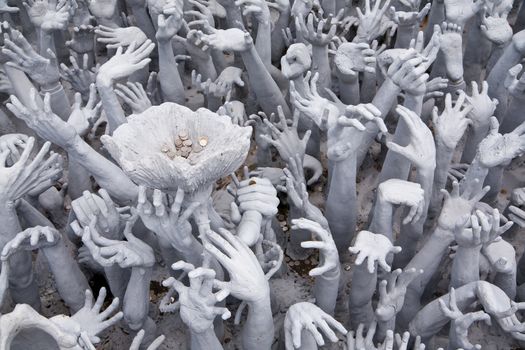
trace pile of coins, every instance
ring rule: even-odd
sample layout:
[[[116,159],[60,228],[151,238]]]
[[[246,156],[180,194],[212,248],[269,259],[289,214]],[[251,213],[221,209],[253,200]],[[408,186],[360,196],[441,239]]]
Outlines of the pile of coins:
[[[191,154],[200,152],[207,146],[208,142],[208,136],[199,136],[196,142],[194,142],[190,139],[187,131],[182,129],[176,137],[174,145],[165,144],[162,148],[161,151],[167,155],[170,159],[174,159],[177,156],[188,158]]]

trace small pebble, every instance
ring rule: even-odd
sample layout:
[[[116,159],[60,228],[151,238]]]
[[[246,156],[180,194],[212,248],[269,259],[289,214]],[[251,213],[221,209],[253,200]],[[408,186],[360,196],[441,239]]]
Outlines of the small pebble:
[[[189,147],[192,146],[193,142],[192,141],[188,139],[189,140],[184,140],[183,142],[183,146]]]
[[[186,130],[182,130],[179,134],[179,138],[183,141],[188,139],[188,132]]]

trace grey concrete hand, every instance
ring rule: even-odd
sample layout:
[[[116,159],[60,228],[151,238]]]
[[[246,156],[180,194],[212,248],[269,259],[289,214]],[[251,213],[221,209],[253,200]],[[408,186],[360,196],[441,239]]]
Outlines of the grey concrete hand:
[[[202,333],[213,327],[214,320],[218,315],[224,320],[230,318],[231,314],[229,310],[224,307],[215,306],[217,302],[222,302],[229,294],[228,289],[222,289],[213,294],[213,288],[219,281],[215,280],[215,271],[203,267],[196,268],[192,265],[183,261],[179,261],[172,265],[173,270],[183,270],[188,273],[190,286],[188,287],[176,279],[171,277],[162,282],[164,286],[174,288],[178,294],[178,302],[180,305],[180,315],[182,320],[190,329],[193,333]]]
[[[366,231],[360,231],[355,241],[354,246],[347,248],[353,254],[358,254],[354,264],[361,265],[366,259],[369,273],[374,273],[377,263],[381,266],[383,270],[389,272],[391,269],[387,262],[388,255],[392,253],[397,253],[401,251],[401,247],[394,246],[386,236]]]
[[[1,260],[4,261],[8,259],[13,254],[21,250],[35,250],[44,247],[51,246],[57,243],[57,241],[61,239],[61,234],[55,229],[50,227],[36,226],[27,229],[19,233],[11,240],[4,245],[1,255]]]
[[[156,188],[153,193],[153,202],[149,201],[146,194],[146,188],[140,185],[139,192],[137,210],[144,225],[150,230],[161,236],[173,245],[177,249],[181,251],[192,241],[191,237],[192,231],[189,219],[195,210],[200,204],[197,202],[190,203],[183,211],[185,192],[181,189],[177,190],[173,203],[170,208],[166,203],[166,195]]]
[[[31,191],[42,186],[50,186],[56,181],[57,177],[62,171],[62,167],[58,161],[59,155],[52,152],[46,160],[46,156],[49,151],[51,144],[46,142],[34,158],[30,161],[30,155],[34,147],[35,139],[29,138],[20,157],[12,166],[8,167],[6,165],[7,158],[11,152],[10,150],[4,150],[0,155],[0,197],[5,203],[13,205],[15,201],[19,199]]]
[[[309,271],[309,276],[318,276],[330,271],[333,271],[340,268],[339,257],[337,248],[330,232],[318,223],[314,221],[303,218],[292,220],[292,230],[302,229],[310,231],[313,235],[316,241],[307,241],[301,242],[301,247],[306,248],[314,248],[319,250],[320,254],[320,261],[319,266]]]
[[[285,341],[286,350],[301,349],[301,333],[305,331],[309,332],[314,338],[318,346],[326,345],[323,335],[331,341],[335,343],[339,340],[334,330],[346,336],[347,331],[342,324],[313,304],[306,302],[302,302],[291,305],[286,314],[284,323]]]
[[[142,112],[152,106],[152,104],[147,95],[141,83],[137,82],[127,82],[126,85],[122,84],[117,84],[116,87],[115,92],[131,109],[133,114],[137,114]]]
[[[145,332],[144,330],[140,330],[134,338],[131,345],[130,346],[129,350],[138,350],[141,348],[141,344],[143,340]],[[161,346],[165,339],[165,335],[162,335],[158,337],[145,349],[148,350],[156,350]]]
[[[97,42],[104,44],[108,49],[116,49],[120,47],[125,47],[129,46],[133,43],[138,46],[142,45],[147,39],[146,34],[139,28],[134,26],[121,28],[122,27],[113,28],[101,25],[99,25],[95,32],[98,35]]]

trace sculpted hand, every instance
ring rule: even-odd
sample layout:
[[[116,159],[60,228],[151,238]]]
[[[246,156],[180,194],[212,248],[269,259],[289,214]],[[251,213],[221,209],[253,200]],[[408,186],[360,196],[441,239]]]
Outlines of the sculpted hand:
[[[283,169],[284,174],[285,186],[278,186],[278,189],[283,192],[287,193],[289,199],[296,208],[303,210],[305,217],[318,223],[324,228],[328,228],[328,223],[320,210],[310,202],[308,193],[305,182],[306,180],[304,175],[303,166],[300,157],[296,156],[288,160],[287,168]],[[308,184],[317,180],[318,179],[309,179]]]
[[[359,72],[375,73],[376,62],[375,51],[366,43],[351,43],[347,42],[341,44],[338,48],[335,56],[334,61],[339,72],[344,75],[354,75]]]
[[[311,131],[307,130],[302,139],[299,137],[297,129],[299,120],[300,112],[296,109],[294,113],[292,125],[289,128],[287,120],[280,105],[277,107],[279,119],[279,123],[272,123],[267,119],[262,120],[267,126],[270,131],[269,135],[261,135],[261,137],[268,143],[274,146],[283,160],[286,161],[298,153],[301,159],[303,159],[308,141],[310,137]]]
[[[262,24],[268,24],[270,20],[270,12],[268,4],[265,0],[235,0],[235,5],[243,8],[243,15],[245,16],[254,15],[258,22]]]
[[[114,15],[116,11],[117,7],[117,0],[87,0],[90,12],[98,19],[111,19]]]
[[[490,187],[484,187],[480,193],[472,193],[468,186],[460,195],[459,182],[453,182],[450,194],[444,189],[440,190],[445,199],[438,221],[439,226],[451,232],[453,232],[458,224],[463,224],[468,220],[468,216],[472,213],[474,207],[479,200],[489,191]]]
[[[488,93],[488,83],[483,80],[481,92],[479,92],[477,83],[474,80],[472,83],[472,96],[467,96],[466,98],[467,102],[472,108],[471,112],[468,114],[468,118],[472,120],[472,126],[475,128],[479,128],[488,127],[490,123],[490,118],[493,114],[498,104],[498,99],[491,99]]]
[[[214,82],[218,89],[224,91],[223,96],[225,96],[232,91],[235,85],[239,87],[244,87],[245,85],[241,77],[242,71],[240,68],[229,66],[222,71]]]
[[[401,247],[393,246],[389,239],[386,236],[363,230],[359,232],[356,239],[353,247],[349,247],[348,250],[353,254],[358,254],[354,264],[361,265],[366,258],[369,273],[374,273],[375,269],[375,264],[378,263],[385,271],[389,272],[391,268],[386,261],[389,254],[393,253],[397,253],[401,251]]]
[[[491,15],[487,15],[483,17],[481,26],[480,27],[482,32],[486,38],[496,45],[500,46],[506,44],[511,40],[513,33],[512,29],[505,15],[504,18],[498,14],[493,14]]]
[[[410,137],[408,145],[404,147],[392,142],[387,142],[387,147],[391,150],[402,155],[412,162],[418,169],[434,169],[436,164],[436,156],[435,145],[432,134],[426,125],[417,114],[405,107],[398,105],[396,111],[405,122],[408,127]]]
[[[506,77],[504,82],[504,86],[506,87],[509,92],[509,94],[516,98],[523,98],[525,94],[525,75],[521,74],[519,80],[517,77],[522,70],[522,64],[517,64],[509,69]]]
[[[423,273],[423,269],[418,271],[414,268],[403,271],[400,269],[395,270],[389,274],[387,280],[382,280],[379,285],[379,300],[375,312],[377,318],[383,322],[391,320],[402,308],[403,306],[408,285],[418,276]]]
[[[228,272],[230,279],[228,282],[216,281],[216,288],[227,290],[234,297],[247,302],[255,302],[263,299],[269,297],[269,285],[264,273],[256,257],[248,246],[230,232],[224,229],[219,229],[219,233],[209,231],[205,236],[209,239],[203,243],[206,250],[219,261],[219,262]]]
[[[146,195],[146,188],[143,186],[139,186],[139,192],[137,210],[140,217],[145,226],[156,234],[161,236],[172,244],[175,249],[182,251],[193,241],[191,224],[187,221],[199,204],[198,202],[193,202],[181,212],[182,207],[185,194],[182,189],[178,189],[170,209],[166,202],[167,196],[156,188],[153,193],[153,201],[151,204]]]
[[[303,229],[311,232],[315,240],[301,242],[301,247],[306,249],[310,248],[319,249],[320,253],[320,262],[319,266],[309,271],[309,276],[318,276],[330,271],[332,271],[339,268],[339,258],[337,248],[330,232],[318,223],[314,221],[303,218],[292,220],[292,230]]]
[[[66,46],[72,50],[79,54],[85,54],[94,51],[94,27],[91,25],[86,25],[84,24],[77,27],[73,27],[72,39],[66,42]]]
[[[86,295],[84,307],[70,317],[71,319],[80,325],[82,332],[86,332],[90,340],[94,343],[100,342],[100,339],[97,335],[114,325],[122,319],[123,313],[119,312],[110,317],[111,314],[118,309],[119,302],[119,298],[114,298],[109,306],[105,310],[101,312],[102,307],[104,303],[106,295],[106,290],[103,286],[99,291],[96,301],[95,302],[91,290],[86,290]]]
[[[410,211],[404,219],[402,224],[407,224],[410,222],[417,222],[423,213],[424,205],[424,191],[418,183],[396,179],[390,179],[379,184],[378,189],[378,198],[380,202],[386,202],[392,205],[404,205],[409,207]]]
[[[5,64],[27,73],[29,77],[41,86],[52,85],[58,82],[60,77],[58,69],[57,60],[52,50],[48,48],[47,53],[49,58],[45,58],[38,54],[20,32],[16,30],[12,30],[9,38],[5,38],[2,53],[11,60]]]
[[[394,22],[398,26],[418,26],[423,21],[430,10],[432,4],[428,3],[419,11],[417,10],[408,12],[402,11],[396,11],[395,7],[391,6],[387,14]]]
[[[308,302],[300,302],[290,306],[286,314],[284,323],[285,341],[286,350],[301,349],[301,334],[303,330],[309,332],[315,339],[319,346],[326,345],[321,332],[333,343],[339,340],[334,330],[346,336],[347,331],[342,324],[313,304]]]
[[[100,235],[96,228],[97,218],[93,217],[89,226],[87,226],[82,230],[78,224],[72,224],[72,227],[76,234],[81,237],[84,244],[90,251],[94,259],[103,266],[108,267],[117,264],[122,268],[139,267],[149,268],[153,266],[155,262],[155,258],[153,250],[150,246],[133,235],[131,231],[134,224],[139,215],[137,213],[126,222],[123,234],[127,241],[121,241],[108,239]]]
[[[5,244],[1,254],[1,260],[5,261],[14,253],[21,250],[34,250],[49,246],[55,245],[61,238],[61,234],[56,229],[49,227],[36,226],[27,229],[19,233],[11,240]]]
[[[441,311],[452,321],[450,326],[451,328],[450,341],[452,346],[456,348],[461,348],[468,350],[480,349],[481,345],[473,345],[468,339],[468,330],[474,322],[483,321],[488,325],[491,325],[491,320],[490,315],[482,311],[472,312],[465,314],[463,314],[456,304],[455,288],[451,288],[449,295],[450,296],[448,306],[441,297],[438,301]]]
[[[70,61],[73,67],[68,67],[63,63],[60,64],[61,72],[61,77],[70,83],[74,91],[79,92],[83,100],[86,101],[91,95],[91,84],[95,82],[96,76],[96,71],[98,67],[89,68],[88,58],[89,60],[88,54],[85,54],[81,57],[83,58],[82,67],[80,67],[76,60],[74,56],[70,56]]]
[[[89,99],[84,107],[82,107],[82,98],[80,92],[76,92],[74,98],[75,101],[72,107],[72,111],[68,119],[67,123],[74,127],[78,135],[83,136],[87,134],[98,118],[102,103],[102,102],[96,103],[97,95],[95,84],[91,83],[90,88]]]
[[[137,47],[135,43],[131,43],[124,53],[122,47],[118,47],[118,48],[114,56],[113,56],[99,68],[99,72],[97,77],[97,81],[102,81],[105,83],[111,83],[116,80],[128,77],[128,76],[136,71],[145,67],[152,60],[148,57],[153,50],[155,46],[149,39]]]
[[[477,155],[481,164],[485,167],[489,168],[503,164],[507,164],[514,158],[522,154],[525,150],[525,122],[517,127],[511,132],[503,135],[498,132],[499,127],[499,123],[495,117],[491,117],[491,124],[489,134],[482,140],[478,146]]]
[[[305,24],[303,17],[295,17],[295,21],[296,29],[301,32],[301,34],[306,41],[315,46],[328,46],[328,45],[334,36],[337,28],[335,24],[331,24],[329,20],[320,20],[317,25],[316,30],[314,27],[314,16],[311,12],[307,17],[307,21]],[[325,26],[329,26],[329,30],[327,34],[323,33],[323,29]]]
[[[10,152],[10,156],[13,163],[20,158],[21,152],[20,154],[19,148],[23,150],[26,146],[26,144],[29,139],[28,135],[22,134],[6,134],[1,136],[0,137],[0,154],[4,152]]]
[[[10,153],[10,150],[6,150],[0,153],[0,197],[4,205],[14,205],[14,202],[22,197],[34,189],[44,186],[50,187],[57,178],[57,175],[61,173],[62,169],[58,161],[59,155],[52,152],[49,157],[45,159],[51,145],[48,141],[45,143],[35,157],[31,161],[29,158],[34,147],[35,139],[29,138],[19,159],[11,167],[6,167],[6,160]]]
[[[459,246],[471,248],[479,248],[488,246],[491,243],[496,240],[506,231],[512,226],[513,222],[508,222],[502,227],[499,226],[500,218],[499,211],[495,208],[492,217],[489,217],[480,210],[476,210],[475,215],[471,215],[469,220],[461,225],[461,220],[456,228],[455,235],[455,239]]]
[[[393,349],[393,345],[394,339],[393,332],[390,330],[387,331],[385,340],[383,344],[374,345],[373,339],[376,331],[377,324],[374,320],[369,326],[365,336],[363,333],[364,329],[364,324],[360,324],[355,332],[350,330],[347,335],[346,344],[345,350],[389,350]]]
[[[162,282],[165,287],[170,287],[176,290],[178,294],[178,302],[180,305],[180,315],[182,320],[190,329],[192,333],[202,333],[213,328],[213,324],[215,317],[220,315],[223,320],[230,318],[231,314],[229,310],[223,307],[214,306],[219,302],[223,301],[229,294],[228,289],[222,289],[214,294],[212,288],[217,285],[220,281],[215,280],[215,271],[202,267],[196,268],[191,264],[182,261],[178,261],[171,266],[175,270],[183,270],[188,273],[190,286],[188,287],[178,280],[172,277]]]
[[[62,1],[54,2],[52,6],[47,0],[28,0],[23,2],[23,4],[26,9],[31,21],[35,27],[39,28],[44,31],[64,30],[67,25],[69,18],[69,12],[70,4],[66,1]]]
[[[317,82],[319,78],[318,73],[315,73],[308,84],[310,76],[308,73],[305,79],[307,83],[305,87],[304,97],[296,90],[295,85],[293,81],[290,82],[290,89],[291,99],[295,107],[303,114],[312,120],[317,126],[323,130],[327,130],[328,125],[327,124],[328,121],[335,121],[338,116],[342,113],[336,105],[327,99],[320,96],[317,89]]]
[[[138,114],[143,112],[147,109],[152,106],[151,102],[148,97],[141,83],[137,82],[127,82],[126,85],[122,84],[117,84],[115,92],[131,109],[133,114]]]
[[[131,345],[130,346],[129,350],[139,350],[145,334],[145,330],[140,330],[134,338]],[[145,350],[157,350],[164,341],[166,336],[162,335],[158,337],[147,347],[147,349]]]
[[[474,16],[477,12],[481,10],[485,2],[478,0],[477,1],[471,0],[463,0],[459,1],[455,0],[444,0],[445,8],[446,19],[448,22],[452,22],[461,26],[464,27],[468,20]]]
[[[200,31],[200,38],[203,42],[217,50],[226,51],[231,51],[240,52],[249,50],[253,45],[253,41],[250,34],[241,30],[237,28],[231,28],[226,30],[218,29],[213,29],[211,34],[205,34]]]
[[[384,25],[383,27],[384,15],[389,8],[390,0],[385,1],[380,9],[381,1],[376,1],[372,9],[370,6],[370,0],[365,0],[364,14],[358,6],[356,9],[359,20],[359,24],[354,42],[364,42],[371,43],[375,39],[384,34]]]
[[[147,39],[147,37],[143,31],[139,28],[134,26],[121,28],[120,27],[114,28],[99,25],[95,32],[99,37],[97,38],[97,42],[102,43],[109,49],[115,49],[121,47],[125,47],[129,46],[133,43],[139,46],[143,44]]]
[[[37,133],[42,138],[60,146],[65,147],[72,142],[77,134],[74,127],[63,121],[55,114],[52,112],[50,104],[50,94],[46,93],[44,97],[44,103],[43,107],[39,106],[36,98],[37,94],[36,89],[31,89],[30,94],[30,102],[26,107],[12,94],[10,98],[12,102],[5,105],[16,117],[25,121],[27,125]]]
[[[443,97],[444,93],[443,90],[445,90],[448,86],[448,79],[439,77],[438,77],[426,82],[426,89],[424,97],[424,101],[425,101],[432,98],[438,98]]]
[[[166,17],[165,15],[161,14],[158,17],[158,25],[156,34],[156,38],[160,43],[169,42],[177,33],[180,29],[184,23],[182,17],[178,16],[175,14]]]
[[[439,116],[437,107],[434,107],[432,114],[432,120],[435,132],[437,142],[443,144],[449,149],[453,150],[463,135],[466,129],[473,121],[466,116],[471,112],[474,107],[470,104],[465,104],[465,93],[461,90],[453,108],[452,103],[452,99],[450,94],[447,94],[445,98],[445,108]]]
[[[19,11],[18,7],[13,7],[8,5],[7,0],[3,0],[1,1],[0,2],[0,13],[16,13]]]
[[[121,227],[125,219],[129,219],[129,214],[126,214],[130,207],[118,207],[113,201],[105,189],[98,190],[99,196],[85,190],[82,196],[72,201],[71,205],[77,219],[82,227],[93,225],[93,218],[95,218],[96,231],[102,233],[104,237],[117,240],[122,239]]]

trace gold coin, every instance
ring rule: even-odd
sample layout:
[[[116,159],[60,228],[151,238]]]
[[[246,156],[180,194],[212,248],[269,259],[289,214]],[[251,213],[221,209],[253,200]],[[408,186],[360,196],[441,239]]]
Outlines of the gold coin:
[[[189,140],[184,140],[183,143],[184,146],[192,146],[193,142],[192,141],[188,139]]]
[[[199,137],[199,145],[203,147],[206,147],[208,143],[208,137],[206,136],[203,136]]]

